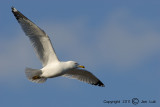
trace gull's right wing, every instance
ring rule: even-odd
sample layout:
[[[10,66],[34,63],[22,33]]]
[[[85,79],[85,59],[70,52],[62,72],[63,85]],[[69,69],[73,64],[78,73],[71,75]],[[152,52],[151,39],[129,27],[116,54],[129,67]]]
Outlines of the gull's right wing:
[[[13,13],[15,17],[18,21],[22,28],[24,32],[29,38],[33,46],[36,53],[43,65],[44,66],[46,66],[48,63],[56,61],[59,61],[53,48],[50,40],[47,34],[35,24],[26,17],[16,9],[13,6],[12,9],[12,13]]]

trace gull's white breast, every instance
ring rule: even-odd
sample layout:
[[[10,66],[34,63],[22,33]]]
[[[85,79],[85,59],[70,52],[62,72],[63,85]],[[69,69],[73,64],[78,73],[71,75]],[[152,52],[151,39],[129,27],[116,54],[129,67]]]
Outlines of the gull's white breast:
[[[55,77],[60,76],[64,73],[64,68],[63,68],[61,63],[59,62],[55,62],[57,63],[51,63],[47,65],[43,68],[41,69],[43,73],[42,74],[41,76],[47,78],[51,78]]]

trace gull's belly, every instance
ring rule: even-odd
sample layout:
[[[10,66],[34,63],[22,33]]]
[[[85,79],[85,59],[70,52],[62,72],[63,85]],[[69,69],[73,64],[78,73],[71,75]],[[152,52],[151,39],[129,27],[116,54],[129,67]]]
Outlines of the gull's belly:
[[[43,68],[42,67],[42,72],[43,72],[41,76],[47,78],[51,78],[55,77],[60,76],[63,74],[63,69],[59,67],[55,66],[48,66]]]

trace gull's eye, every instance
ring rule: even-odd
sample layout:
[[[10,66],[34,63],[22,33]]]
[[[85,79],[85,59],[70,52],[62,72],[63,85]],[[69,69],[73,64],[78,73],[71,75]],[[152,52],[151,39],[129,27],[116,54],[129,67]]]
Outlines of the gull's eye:
[[[74,64],[77,66],[80,64],[76,63]]]
[[[78,65],[78,63],[75,63],[75,65]]]

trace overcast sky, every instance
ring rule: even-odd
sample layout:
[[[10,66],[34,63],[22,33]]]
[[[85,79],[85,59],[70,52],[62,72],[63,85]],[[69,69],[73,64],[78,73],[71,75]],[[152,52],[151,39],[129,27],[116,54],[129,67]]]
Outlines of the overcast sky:
[[[128,107],[133,106],[132,101],[133,98],[138,98],[140,102],[138,104],[139,107],[156,107],[160,106],[160,84],[159,86],[160,77],[160,1],[156,0],[133,0],[135,1],[127,0],[1,0],[0,3],[0,52],[0,86],[1,84],[0,93],[0,106],[7,107],[17,107],[21,106],[26,107],[30,107],[34,106],[39,107],[49,106],[54,107],[60,106],[93,107],[104,107],[108,106],[117,107]],[[59,59],[63,61],[73,60],[85,66],[87,70],[88,70],[94,74],[105,84],[105,88],[90,85],[76,80],[59,77],[61,78],[48,79],[46,83],[40,84],[33,83],[27,80],[24,72],[26,67],[29,67],[37,69],[41,69],[41,64],[39,60],[36,56],[30,43],[28,38],[25,35],[11,12],[11,6],[13,6],[34,22],[48,34]],[[114,101],[121,100],[120,104],[110,104],[104,103],[104,100],[109,101]],[[129,100],[132,102],[125,104],[122,100]],[[141,103],[142,99],[148,101],[145,105]],[[157,103],[149,103],[149,100],[155,100]]]

